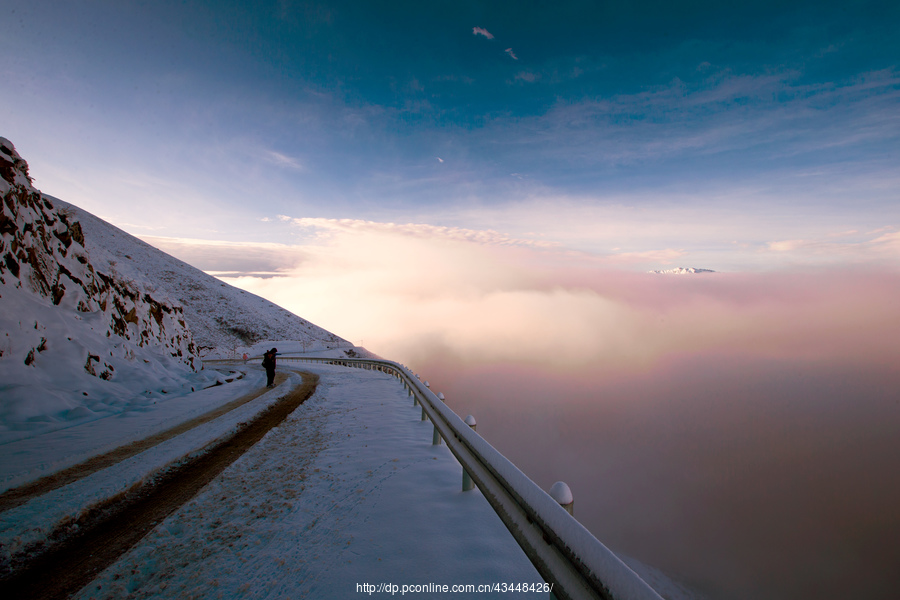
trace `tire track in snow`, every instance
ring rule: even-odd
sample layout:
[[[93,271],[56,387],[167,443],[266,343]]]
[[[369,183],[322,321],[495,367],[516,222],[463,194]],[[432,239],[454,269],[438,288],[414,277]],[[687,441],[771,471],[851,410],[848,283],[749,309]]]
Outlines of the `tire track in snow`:
[[[115,561],[160,522],[188,501],[213,479],[248,450],[314,393],[319,379],[317,375],[302,372],[303,382],[216,448],[200,456],[159,480],[138,490],[126,493],[80,518],[73,529],[76,533],[15,571],[11,576],[0,580],[0,598],[39,598],[49,600],[67,598],[91,581],[97,574]]]
[[[6,491],[0,494],[0,513],[24,504],[34,498],[64,486],[127,459],[200,425],[213,420],[256,398],[266,392],[268,388],[261,388],[169,429],[125,445],[24,485]],[[283,373],[277,373],[275,383],[277,387],[288,377]]]

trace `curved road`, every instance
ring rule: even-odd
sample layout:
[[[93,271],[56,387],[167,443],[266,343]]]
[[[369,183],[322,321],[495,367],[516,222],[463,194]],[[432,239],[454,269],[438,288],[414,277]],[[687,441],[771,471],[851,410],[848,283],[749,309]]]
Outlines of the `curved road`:
[[[0,579],[0,597],[23,599],[27,598],[58,599],[66,598],[91,581],[96,574],[112,563],[138,541],[159,522],[188,501],[208,483],[281,422],[316,391],[318,375],[300,372],[303,382],[233,435],[207,453],[137,490],[127,492],[82,516],[67,530],[77,532],[25,564],[16,565],[11,574]],[[29,485],[4,493],[0,500],[13,506],[136,454],[225,413],[263,393],[264,388],[174,428],[106,454]],[[287,376],[280,374],[281,382]]]

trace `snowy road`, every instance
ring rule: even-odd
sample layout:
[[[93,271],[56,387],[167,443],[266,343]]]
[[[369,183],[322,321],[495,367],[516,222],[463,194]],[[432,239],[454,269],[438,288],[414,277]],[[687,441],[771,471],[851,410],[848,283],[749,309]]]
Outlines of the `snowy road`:
[[[264,373],[260,370],[241,365],[230,369],[222,367],[221,374],[210,378],[213,383],[218,379],[229,383],[191,393],[149,398],[117,413],[81,422],[75,420],[65,426],[59,425],[54,429],[30,434],[18,433],[20,439],[0,440],[0,492],[32,482],[41,477],[80,463],[87,459],[159,433],[193,419],[198,418],[244,395],[256,392],[264,385]]]
[[[537,583],[542,580],[478,491],[460,492],[461,469],[445,446],[431,446],[431,424],[422,421],[397,379],[381,373],[321,365],[308,368],[321,376],[317,393],[183,507],[169,517],[78,594],[77,598],[241,598],[343,598],[357,593],[361,584],[421,585],[431,583],[459,585],[505,582]]]

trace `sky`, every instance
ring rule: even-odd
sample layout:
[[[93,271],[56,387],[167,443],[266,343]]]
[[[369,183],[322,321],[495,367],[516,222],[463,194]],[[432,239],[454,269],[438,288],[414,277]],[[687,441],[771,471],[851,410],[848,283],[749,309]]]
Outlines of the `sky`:
[[[686,559],[729,581],[720,597],[731,597],[768,568],[757,597],[821,597],[821,590],[791,586],[829,581],[841,563],[848,588],[864,578],[895,591],[894,572],[872,560],[839,556],[849,543],[881,549],[884,532],[897,532],[896,516],[866,508],[900,500],[895,484],[878,479],[878,460],[900,454],[882,428],[900,422],[894,391],[900,383],[900,195],[900,4],[894,1],[725,2],[169,2],[0,2],[5,28],[0,40],[0,131],[29,163],[37,186],[236,286],[261,295],[346,339],[422,371],[479,418],[479,431],[542,485],[565,470],[565,456],[578,456],[566,477],[583,505],[632,511],[615,527],[599,513],[580,513],[592,531],[656,565],[685,570],[677,541],[691,531],[708,533]],[[775,554],[810,514],[824,515],[814,523],[848,523],[830,546],[810,532],[792,554]],[[813,464],[817,489],[849,489],[847,478],[863,478],[847,502],[803,491]],[[642,472],[684,474],[666,493],[643,489]],[[650,526],[643,543],[623,531],[628,524],[671,524],[670,545]],[[650,275],[646,271],[680,266],[712,269],[717,273],[683,277]],[[632,436],[596,437],[617,422],[623,418]],[[759,500],[756,518],[735,523],[728,514],[747,514],[749,496]],[[754,483],[777,482],[779,494],[757,498]],[[840,515],[888,515],[878,523],[834,519]],[[801,580],[781,567],[810,557]],[[504,427],[498,414],[509,406],[527,407]],[[848,452],[841,458],[828,453],[837,439]],[[608,464],[612,443],[622,463]],[[541,442],[562,441],[557,452]]]
[[[893,2],[635,2],[130,2],[93,1],[8,3],[4,0],[3,84],[0,94],[3,133],[30,163],[38,188],[93,212],[134,234],[190,240],[316,247],[320,222],[299,219],[344,219],[492,231],[523,242],[557,245],[636,270],[683,265],[728,271],[864,260],[896,262],[900,73],[899,7]]]
[[[507,273],[539,262],[551,271],[583,265],[582,280],[600,279],[607,270],[637,272],[683,266],[744,273],[856,267],[896,270],[900,253],[899,151],[900,145],[900,9],[895,2],[528,2],[50,2],[10,3],[0,0],[5,16],[0,112],[3,132],[30,164],[37,188],[83,208],[209,272],[256,293],[279,295],[286,307],[356,342],[384,337],[346,325],[346,311],[319,306],[352,288],[373,299],[383,290],[355,278],[374,257],[412,251],[411,259],[457,253],[455,262],[440,258],[419,286],[454,282],[456,274],[484,264],[496,266],[479,281],[509,280]],[[391,276],[405,281],[411,274],[398,266]],[[327,272],[330,283],[309,277]]]

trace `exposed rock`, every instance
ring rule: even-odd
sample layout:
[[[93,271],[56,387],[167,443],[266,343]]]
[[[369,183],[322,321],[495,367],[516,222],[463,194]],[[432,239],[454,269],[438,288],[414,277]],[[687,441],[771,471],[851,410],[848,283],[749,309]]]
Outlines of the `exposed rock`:
[[[193,370],[199,369],[201,365],[190,331],[183,317],[183,308],[163,294],[146,288],[145,284],[122,277],[114,271],[105,271],[94,267],[87,249],[81,224],[34,189],[27,164],[18,154],[10,141],[0,137],[0,191],[3,195],[2,210],[0,214],[0,276],[6,284],[29,292],[64,311],[101,315],[100,323],[106,323],[106,337],[114,335],[142,347],[149,345],[165,348],[170,356],[176,356]],[[114,370],[105,365],[99,373],[91,366],[94,355],[87,353],[85,371],[106,379],[113,378]],[[26,365],[34,362],[36,349],[32,348],[24,358]]]

